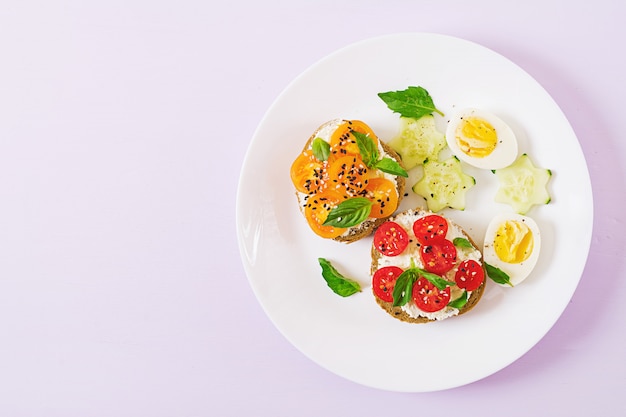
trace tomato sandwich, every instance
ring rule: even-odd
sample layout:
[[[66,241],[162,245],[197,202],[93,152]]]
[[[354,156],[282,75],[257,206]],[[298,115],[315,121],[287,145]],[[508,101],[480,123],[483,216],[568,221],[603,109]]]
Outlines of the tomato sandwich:
[[[372,256],[371,272],[372,276],[372,290],[378,304],[391,315],[400,320],[413,323],[425,323],[437,320],[442,320],[466,313],[474,307],[480,299],[485,287],[484,263],[481,252],[466,232],[457,224],[441,215],[420,209],[401,212],[381,224],[374,234],[371,252]]]
[[[312,231],[320,237],[348,243],[353,242],[371,234],[374,230],[396,211],[404,194],[405,179],[408,175],[398,154],[380,140],[369,126],[362,121],[337,119],[324,123],[310,136],[303,149],[291,165],[290,174],[300,209]]]

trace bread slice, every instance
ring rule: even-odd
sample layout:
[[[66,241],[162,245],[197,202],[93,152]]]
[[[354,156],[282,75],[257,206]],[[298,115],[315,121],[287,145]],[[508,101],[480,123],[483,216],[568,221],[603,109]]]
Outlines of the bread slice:
[[[399,306],[393,306],[393,303],[384,301],[377,297],[372,288],[372,292],[376,301],[380,307],[393,317],[402,321],[410,323],[428,323],[433,321],[437,321],[437,319],[420,316],[415,317],[409,314]],[[481,298],[484,292],[486,283],[486,279],[484,279],[480,286],[470,294],[467,303],[459,310],[457,315],[461,315],[466,313],[475,307]],[[415,209],[396,214],[396,215],[387,220],[394,220],[401,216],[414,215],[415,219],[432,213],[422,209]],[[374,244],[372,244],[371,253],[372,262],[371,265],[371,276],[375,273],[378,268],[380,258],[382,257],[381,253],[377,250]],[[480,250],[470,236],[457,224],[452,221],[448,218],[445,219],[452,225],[456,225],[462,236],[466,238],[479,253]],[[479,259],[483,265],[482,258],[482,252]],[[442,214],[436,213],[437,214],[445,218]],[[454,317],[454,315],[443,319]]]
[[[369,218],[356,226],[350,227],[341,235],[332,239],[336,241],[346,243],[351,243],[359,240],[369,235],[381,224],[387,220],[387,218]],[[348,121],[343,119],[334,119],[323,124],[313,133],[304,145],[303,150],[310,149],[314,139],[320,136],[320,132],[327,130],[332,130],[333,126],[337,126],[342,123]],[[378,138],[378,140],[387,157],[392,158],[404,168],[401,157],[388,145]],[[406,181],[404,177],[400,176],[395,176],[396,188],[398,195],[398,207],[403,198],[406,185]],[[307,196],[305,196],[300,193],[296,192],[300,209],[303,214]]]

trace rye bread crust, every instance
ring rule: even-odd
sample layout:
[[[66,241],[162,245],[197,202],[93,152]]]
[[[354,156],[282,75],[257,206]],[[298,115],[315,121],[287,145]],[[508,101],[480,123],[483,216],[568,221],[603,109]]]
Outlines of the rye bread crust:
[[[426,323],[438,320],[423,317],[413,317],[397,306],[393,307],[393,303],[384,301],[377,297],[372,288],[372,293],[378,305],[390,315],[399,320],[410,323]],[[486,278],[476,290],[472,291],[468,300],[464,307],[460,309],[458,315],[463,315],[475,307],[481,298],[484,292],[486,283]],[[377,268],[378,260],[381,256],[380,252],[375,247],[372,243],[371,254],[372,262],[370,272],[372,276],[375,273]],[[469,235],[459,226],[465,238],[469,240],[472,245],[476,248],[478,247]],[[423,215],[431,213],[421,209],[414,209],[418,214]],[[450,222],[456,224],[449,219],[445,218]],[[399,212],[396,216],[403,214]],[[392,216],[389,220],[393,220]],[[481,254],[481,262],[482,260],[482,252]]]
[[[357,241],[371,234],[378,226],[386,221],[389,217],[377,219],[369,219],[358,225],[348,228],[345,233],[332,239],[339,242],[350,243]],[[403,199],[406,185],[406,181],[404,177],[396,176],[396,189],[398,193],[398,206]],[[379,142],[387,154],[404,168],[404,165],[400,156],[390,147],[379,138]],[[318,132],[326,126],[337,122],[337,120],[331,120],[320,126],[310,137],[302,149],[305,150],[310,148],[313,140],[318,136]],[[302,213],[304,203],[297,192],[296,193]],[[347,120],[339,120],[344,123]]]

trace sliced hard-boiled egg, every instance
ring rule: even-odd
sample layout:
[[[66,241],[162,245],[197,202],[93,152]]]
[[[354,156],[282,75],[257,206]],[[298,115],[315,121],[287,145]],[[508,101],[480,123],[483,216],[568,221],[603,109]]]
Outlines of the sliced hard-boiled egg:
[[[499,169],[508,166],[517,158],[518,152],[517,140],[513,131],[503,120],[488,111],[473,108],[469,108],[461,111],[451,118],[446,129],[446,141],[453,153],[461,160],[473,166],[484,169]]]
[[[508,276],[510,284],[514,286],[520,283],[527,278],[536,265],[539,256],[541,245],[541,237],[539,227],[532,218],[515,213],[497,215],[493,218],[488,227],[485,236],[483,250],[484,259],[486,263],[501,270]]]

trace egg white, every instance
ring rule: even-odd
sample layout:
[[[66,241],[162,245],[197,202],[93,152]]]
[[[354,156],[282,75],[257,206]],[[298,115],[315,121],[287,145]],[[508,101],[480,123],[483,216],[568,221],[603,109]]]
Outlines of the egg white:
[[[518,146],[517,139],[512,129],[504,121],[494,114],[485,110],[473,108],[468,108],[460,111],[452,117],[448,123],[446,131],[446,140],[449,147],[454,154],[461,160],[469,164],[478,168],[491,170],[504,168],[514,162],[518,154]],[[484,120],[491,124],[495,130],[497,137],[497,142],[494,150],[488,155],[484,157],[474,157],[469,155],[462,151],[458,144],[456,137],[456,131],[463,119],[469,117],[476,117]]]
[[[528,277],[534,268],[538,260],[541,248],[541,237],[540,230],[536,222],[532,218],[515,213],[499,214],[492,219],[487,228],[485,235],[483,250],[483,255],[485,262],[500,269],[508,275],[513,286],[518,285]],[[533,235],[533,249],[531,254],[526,260],[516,264],[506,262],[501,260],[495,252],[494,246],[495,236],[501,224],[508,220],[517,221],[522,222],[528,226]]]

